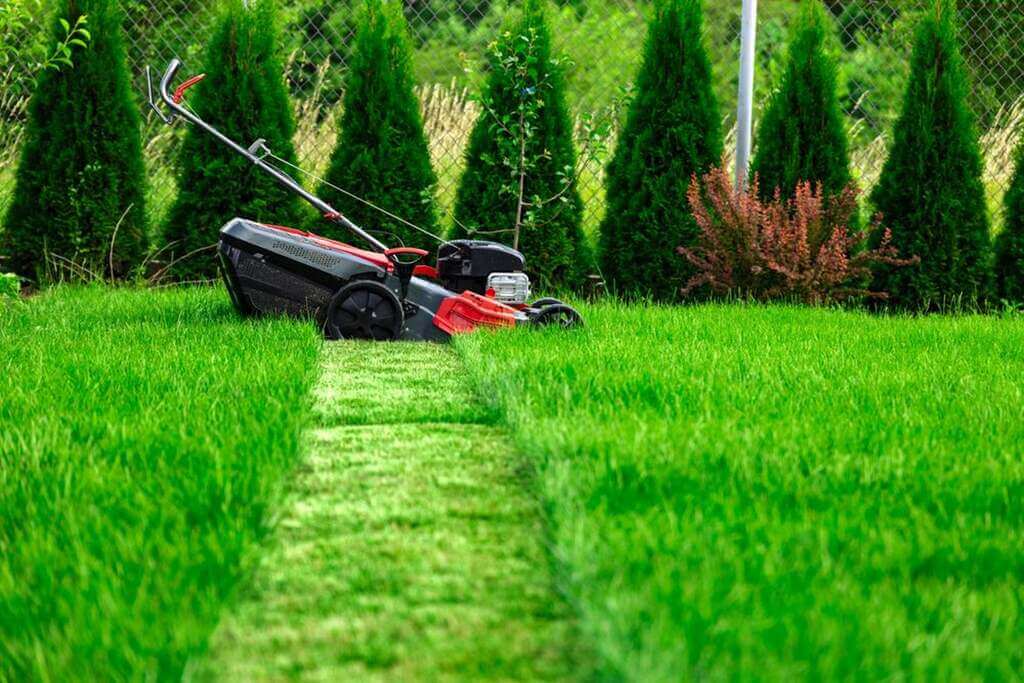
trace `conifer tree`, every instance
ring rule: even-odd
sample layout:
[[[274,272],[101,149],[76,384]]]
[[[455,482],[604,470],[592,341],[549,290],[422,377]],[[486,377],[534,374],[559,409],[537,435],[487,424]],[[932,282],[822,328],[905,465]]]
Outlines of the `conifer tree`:
[[[1006,224],[996,243],[996,276],[999,298],[1019,304],[1024,303],[1024,141],[1017,149],[1015,172],[1010,186],[1005,197],[1004,205]]]
[[[59,0],[53,30],[59,42],[69,34],[66,25],[74,27],[82,15],[87,15],[88,32],[71,44],[70,65],[42,72],[30,106],[29,119],[12,202],[6,215],[1,252],[7,256],[7,267],[27,278],[43,279],[50,254],[68,259],[99,275],[124,276],[142,262],[146,246],[145,168],[143,163],[139,112],[127,66],[122,32],[122,15],[115,0]]]
[[[959,304],[972,305],[982,301],[988,292],[991,272],[989,227],[982,176],[982,163],[974,119],[967,103],[968,83],[957,40],[955,3],[945,0],[938,0],[922,19],[916,34],[909,79],[902,112],[896,126],[891,151],[872,197],[875,207],[882,213],[884,225],[892,231],[892,243],[904,256],[920,256],[920,266],[903,268],[881,266],[876,273],[875,290],[888,292],[892,306],[914,309],[932,309]]]
[[[205,66],[206,79],[188,92],[187,101],[200,117],[243,145],[262,137],[275,155],[295,164],[295,153],[292,143],[294,123],[277,48],[276,9],[273,0],[224,0],[222,13],[210,39]],[[182,147],[178,197],[171,211],[163,235],[171,258],[178,261],[171,271],[179,280],[216,277],[216,261],[212,250],[203,250],[216,242],[220,228],[234,216],[287,225],[301,220],[298,199],[250,163],[202,131],[190,128]]]
[[[418,100],[415,94],[411,44],[401,4],[393,0],[366,0],[360,20],[347,78],[340,134],[326,180],[432,233],[438,232],[433,193],[436,180],[432,167]],[[319,194],[357,224],[389,233],[404,245],[430,249],[437,246],[431,238],[401,222],[393,220],[350,196],[324,185]],[[317,230],[329,234],[339,231],[333,224],[317,223]]]
[[[691,273],[690,265],[676,255],[676,247],[693,245],[699,232],[686,200],[691,177],[703,174],[720,161],[723,148],[719,107],[712,89],[712,69],[702,40],[703,12],[701,0],[657,0],[649,28],[633,99],[607,175],[607,213],[600,229],[602,272],[613,290],[626,295],[649,295],[662,300],[675,299]]]
[[[790,196],[800,182],[810,182],[816,186],[820,183],[826,195],[834,196],[840,193],[851,180],[846,133],[836,90],[836,63],[828,48],[832,22],[819,0],[804,0],[793,33],[780,86],[769,102],[759,129],[758,148],[752,167],[753,173],[757,175],[763,200],[770,200],[778,188],[784,196]]]
[[[573,145],[573,126],[566,101],[562,63],[553,53],[542,0],[525,0],[522,14],[514,17],[489,50],[490,74],[482,95],[484,110],[472,130],[467,153],[467,164],[457,193],[454,236],[496,239],[519,248],[526,257],[528,273],[542,286],[577,285],[590,266],[590,256],[581,227],[582,202],[577,189],[576,174],[577,157]]]

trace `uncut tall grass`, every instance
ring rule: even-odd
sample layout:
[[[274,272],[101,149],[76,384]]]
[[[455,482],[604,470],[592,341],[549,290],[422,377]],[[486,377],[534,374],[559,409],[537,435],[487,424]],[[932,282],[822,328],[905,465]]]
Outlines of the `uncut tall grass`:
[[[190,657],[201,652],[224,604],[247,571],[283,478],[297,460],[299,432],[306,422],[308,389],[313,379],[320,340],[313,326],[283,320],[240,322],[222,288],[152,291],[62,287],[23,303],[0,302],[0,483],[0,680],[180,680]]]
[[[504,413],[517,445],[533,463],[534,479],[550,517],[553,551],[570,603],[577,607],[586,643],[598,653],[601,679],[635,681],[734,680],[1016,680],[1024,667],[1024,461],[1024,319],[975,316],[898,318],[829,310],[728,305],[663,308],[605,304],[583,308],[587,329],[476,335],[456,342],[480,391]]]

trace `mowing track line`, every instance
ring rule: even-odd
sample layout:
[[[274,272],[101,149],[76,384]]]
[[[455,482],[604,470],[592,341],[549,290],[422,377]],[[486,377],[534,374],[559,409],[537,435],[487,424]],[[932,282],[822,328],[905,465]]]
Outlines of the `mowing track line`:
[[[272,544],[259,565],[253,585],[221,624],[196,678],[222,680],[546,680],[572,678],[573,625],[562,602],[554,595],[540,512],[528,492],[508,440],[466,385],[458,359],[447,346],[339,343],[325,347],[323,375],[315,392],[319,426],[306,436],[306,459],[293,481]]]

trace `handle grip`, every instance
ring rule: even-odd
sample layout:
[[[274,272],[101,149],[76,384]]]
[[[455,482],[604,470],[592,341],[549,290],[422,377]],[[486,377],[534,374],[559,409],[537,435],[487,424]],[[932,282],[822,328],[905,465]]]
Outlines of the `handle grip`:
[[[190,78],[181,84],[174,92],[172,98],[175,104],[181,104],[184,98],[185,92],[190,88],[202,81],[206,77],[205,73]]]
[[[384,254],[389,257],[396,255],[414,255],[422,258],[428,256],[430,252],[422,249],[411,247],[399,247],[385,250]]]

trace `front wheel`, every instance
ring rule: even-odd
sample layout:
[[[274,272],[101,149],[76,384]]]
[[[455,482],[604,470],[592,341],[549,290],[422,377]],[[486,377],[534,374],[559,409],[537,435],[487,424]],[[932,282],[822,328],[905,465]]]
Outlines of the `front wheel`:
[[[562,303],[558,303],[543,307],[536,313],[532,319],[534,325],[542,327],[556,326],[565,329],[569,329],[583,326],[583,320],[581,315],[572,307]]]

